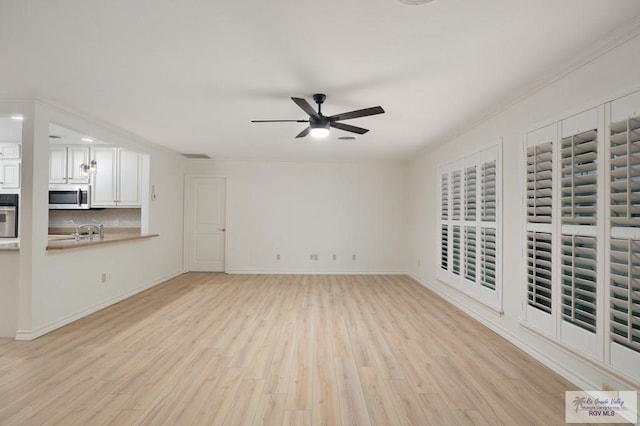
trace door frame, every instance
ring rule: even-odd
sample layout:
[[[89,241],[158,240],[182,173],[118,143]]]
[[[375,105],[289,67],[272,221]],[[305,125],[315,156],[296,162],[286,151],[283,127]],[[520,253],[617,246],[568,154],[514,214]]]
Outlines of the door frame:
[[[225,221],[224,244],[224,268],[223,273],[227,273],[228,267],[228,239],[227,237],[229,230],[227,223],[228,219],[228,202],[227,204],[228,192],[227,177],[223,175],[212,174],[208,173],[185,173],[183,180],[183,260],[182,265],[183,273],[188,272],[187,263],[189,246],[190,240],[188,230],[188,186],[191,178],[211,178],[224,179],[225,195],[224,199],[225,205]]]

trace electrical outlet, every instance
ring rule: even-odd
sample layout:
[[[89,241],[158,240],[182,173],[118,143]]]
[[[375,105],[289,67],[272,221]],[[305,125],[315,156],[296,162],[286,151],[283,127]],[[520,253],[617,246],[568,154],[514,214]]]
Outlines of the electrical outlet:
[[[318,261],[318,254],[314,254],[314,260],[317,261]]]
[[[280,254],[276,254],[276,260],[278,260],[278,262],[281,258]]]
[[[356,254],[353,254],[352,256],[352,260],[355,261],[356,259]]]
[[[101,283],[106,283],[108,279],[108,274],[105,272],[104,271],[101,275]]]
[[[336,254],[333,254],[332,258],[334,261],[338,259],[337,258]]]
[[[314,258],[314,254],[310,254],[310,260],[312,260],[313,262]]]
[[[119,219],[117,218],[116,217],[113,221],[113,226],[115,227],[119,227]]]
[[[417,261],[417,266],[420,266],[421,264],[420,260]]]

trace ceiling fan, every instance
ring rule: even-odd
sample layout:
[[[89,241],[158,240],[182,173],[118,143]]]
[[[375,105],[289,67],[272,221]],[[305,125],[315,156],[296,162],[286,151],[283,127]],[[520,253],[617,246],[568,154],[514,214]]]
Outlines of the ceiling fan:
[[[312,106],[305,99],[293,97],[291,99],[305,112],[310,116],[307,120],[251,120],[255,123],[274,122],[289,122],[308,123],[309,125],[295,137],[300,138],[310,135],[319,138],[328,136],[330,127],[359,134],[365,134],[370,130],[339,122],[341,121],[384,113],[384,108],[377,106],[343,113],[330,116],[326,116],[322,114],[321,107],[327,96],[323,94],[314,94],[313,99],[318,105],[317,113]]]

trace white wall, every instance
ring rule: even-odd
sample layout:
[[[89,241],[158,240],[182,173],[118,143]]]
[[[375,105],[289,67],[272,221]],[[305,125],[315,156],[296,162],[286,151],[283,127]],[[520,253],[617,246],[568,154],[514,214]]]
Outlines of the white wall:
[[[640,36],[628,42],[555,82],[499,115],[483,123],[467,133],[441,146],[430,149],[410,164],[409,191],[409,220],[410,272],[414,277],[492,328],[546,362],[550,366],[579,385],[592,389],[600,389],[603,383],[614,385],[619,382],[622,389],[628,386],[640,387],[627,377],[613,375],[601,365],[590,362],[523,328],[519,321],[524,282],[521,254],[524,242],[522,226],[523,208],[523,196],[521,163],[523,131],[537,125],[542,125],[611,99],[640,87]],[[503,137],[503,291],[504,316],[499,315],[462,295],[436,279],[438,230],[437,225],[437,165],[457,159],[476,148]],[[419,258],[422,267],[416,266]]]
[[[24,201],[21,219],[26,227],[21,234],[20,307],[17,337],[21,339],[33,338],[167,279],[182,272],[182,234],[183,160],[178,155],[161,150],[87,119],[48,105],[36,102],[35,111],[33,143],[27,143],[24,150],[26,166],[23,171],[28,185],[22,189],[28,199]],[[46,251],[48,220],[48,131],[50,122],[57,123],[119,146],[127,147],[151,155],[151,181],[156,187],[157,200],[149,204],[149,232],[161,234],[158,238],[60,252]],[[103,285],[99,280],[103,271],[109,275],[109,281]]]
[[[14,337],[18,323],[18,300],[19,277],[18,273],[19,261],[19,251],[0,251],[0,337]]]
[[[207,162],[193,160],[190,164],[192,172],[208,173],[227,177],[227,272],[350,273],[406,273],[406,162],[331,163],[317,162]],[[318,254],[318,261],[310,260],[310,254]],[[275,260],[278,253],[282,260]]]

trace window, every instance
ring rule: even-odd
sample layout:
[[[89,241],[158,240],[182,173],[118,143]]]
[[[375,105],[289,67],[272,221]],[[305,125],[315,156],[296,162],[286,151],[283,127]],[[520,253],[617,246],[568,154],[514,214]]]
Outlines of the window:
[[[526,246],[524,250],[526,301],[523,316],[526,323],[581,354],[640,379],[640,250],[640,91],[526,134],[524,143],[525,227]]]
[[[440,228],[438,278],[484,303],[497,309],[501,309],[501,302],[499,242],[499,190],[500,186],[499,169],[499,143],[489,148],[449,164],[441,166],[438,170],[440,198]]]
[[[549,334],[555,334],[555,318],[553,314],[555,297],[552,285],[554,271],[552,253],[553,255],[554,213],[553,215],[555,182],[554,175],[554,148],[557,139],[558,126],[554,124],[531,132],[526,135],[525,146],[525,160],[526,172],[525,179],[526,239],[527,243],[524,255],[526,262],[526,292],[527,296],[525,313],[528,323]]]
[[[609,250],[606,282],[608,299],[607,331],[610,354],[610,363],[623,371],[631,373],[640,379],[640,372],[638,368],[640,364],[640,91],[612,102],[610,108],[610,122],[608,128],[609,147],[607,159],[608,184],[609,240]]]

